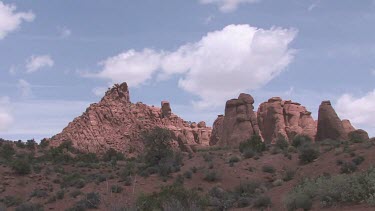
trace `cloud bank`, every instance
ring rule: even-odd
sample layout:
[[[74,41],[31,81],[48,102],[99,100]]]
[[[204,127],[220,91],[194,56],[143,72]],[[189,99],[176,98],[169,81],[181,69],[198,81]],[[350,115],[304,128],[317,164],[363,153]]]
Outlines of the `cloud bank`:
[[[35,16],[32,12],[16,12],[16,6],[14,5],[4,4],[1,0],[0,3],[0,40],[3,39],[11,32],[18,29],[22,22],[30,22],[34,20]]]
[[[118,55],[108,58],[100,63],[102,70],[90,76],[108,79],[115,83],[126,82],[133,87],[141,85],[154,78],[165,81],[173,75],[179,75],[178,87],[199,97],[199,101],[194,102],[194,105],[200,108],[205,108],[223,104],[227,99],[235,96],[239,93],[260,88],[277,76],[292,62],[296,50],[290,49],[290,44],[295,38],[297,33],[296,29],[286,29],[280,28],[262,29],[246,25],[230,25],[220,30],[209,33],[196,42],[183,45],[173,52],[159,50],[145,49],[141,51],[129,50]]]
[[[37,56],[32,56],[27,60],[26,65],[26,72],[28,73],[32,73],[37,71],[43,68],[48,67],[52,67],[54,64],[54,62],[52,58],[48,55],[39,55]]]
[[[202,4],[214,4],[218,6],[220,11],[226,13],[235,11],[239,6],[240,4],[251,3],[255,3],[261,1],[259,0],[200,0],[198,1]]]
[[[338,99],[336,104],[337,110],[341,118],[348,119],[357,127],[368,130],[373,135],[375,135],[375,90],[371,92],[367,93],[363,96],[359,97],[356,97],[350,94],[344,94]]]

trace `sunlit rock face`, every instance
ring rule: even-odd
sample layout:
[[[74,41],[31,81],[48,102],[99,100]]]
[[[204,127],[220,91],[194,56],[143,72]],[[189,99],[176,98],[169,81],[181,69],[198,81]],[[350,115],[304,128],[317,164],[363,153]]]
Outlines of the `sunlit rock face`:
[[[127,154],[137,154],[141,152],[143,148],[142,133],[156,127],[160,127],[167,128],[174,132],[175,141],[175,145],[188,152],[191,145],[208,145],[211,134],[211,128],[206,126],[204,122],[197,124],[185,121],[176,115],[172,113],[170,103],[166,101],[162,101],[161,108],[146,105],[140,102],[134,104],[130,102],[129,91],[128,87],[125,82],[120,85],[115,85],[113,88],[109,89],[99,103],[91,104],[82,115],[76,118],[60,133],[54,136],[50,140],[51,146],[57,146],[66,141],[72,141],[74,147],[81,151],[86,152],[102,153],[111,148]]]

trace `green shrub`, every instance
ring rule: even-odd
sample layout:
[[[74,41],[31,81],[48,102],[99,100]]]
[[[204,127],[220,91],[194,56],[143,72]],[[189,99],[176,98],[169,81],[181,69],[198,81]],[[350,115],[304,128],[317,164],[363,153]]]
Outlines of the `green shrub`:
[[[184,183],[184,177],[180,174],[176,176],[178,177],[175,178],[174,184],[177,185],[183,185]]]
[[[42,139],[40,142],[39,146],[43,149],[47,148],[49,145],[49,141],[46,139]]]
[[[30,173],[31,171],[31,165],[30,161],[24,158],[18,158],[12,162],[11,166],[15,173],[19,174],[20,175],[25,175]]]
[[[303,145],[305,146],[301,146],[299,150],[299,158],[301,162],[302,163],[304,164],[309,163],[313,161],[318,158],[319,154],[319,150],[315,147],[311,145]]]
[[[251,199],[246,197],[242,197],[238,199],[236,203],[238,205],[235,207],[240,208],[244,208],[250,206],[251,202]]]
[[[357,168],[356,164],[352,162],[343,162],[343,164],[342,164],[340,169],[341,173],[343,173],[347,174],[355,172]]]
[[[214,182],[219,180],[220,178],[219,174],[217,173],[219,172],[213,171],[207,171],[204,176],[204,180],[210,182]]]
[[[348,134],[349,138],[349,142],[354,143],[362,143],[366,141],[362,139],[361,135],[355,132],[351,132]]]
[[[312,200],[308,195],[301,193],[303,194],[288,195],[288,196],[285,201],[287,209],[290,211],[301,209],[302,209],[305,211],[310,210],[312,207]]]
[[[34,189],[30,196],[31,197],[44,198],[48,196],[48,195],[47,191],[40,189],[36,188],[38,189]]]
[[[211,153],[205,153],[201,156],[203,156],[205,162],[211,162],[213,158],[213,154],[212,156]]]
[[[7,207],[2,203],[0,203],[0,211],[7,211]],[[0,141],[0,143],[1,143],[1,142]]]
[[[242,153],[244,157],[248,159],[249,158],[251,158],[255,156],[256,154],[257,153],[253,150],[249,148],[245,148],[247,149],[244,149]]]
[[[327,140],[321,141],[320,144],[323,148],[323,150],[327,152],[328,151],[332,150],[332,149],[340,147],[341,143],[340,141],[328,139]]]
[[[293,179],[295,174],[295,170],[291,169],[285,169],[285,171],[283,173],[283,178],[281,178],[285,181],[289,181]]]
[[[281,186],[283,184],[283,180],[281,179],[275,179],[277,180],[273,181],[272,185],[273,183],[273,186]]]
[[[76,162],[91,163],[97,163],[99,160],[96,155],[95,153],[80,153],[80,155],[79,153],[75,159]]]
[[[322,176],[315,179],[306,179],[300,184],[294,187],[292,191],[287,196],[286,201],[285,199],[286,207],[290,210],[294,210],[298,208],[303,208],[302,205],[297,206],[296,204],[302,204],[308,208],[308,206],[314,199],[319,200],[322,206],[332,206],[344,203],[364,203],[362,202],[370,203],[375,195],[375,188],[374,184],[375,178],[375,168],[371,168],[364,172],[351,174],[342,174],[334,176]]]
[[[95,209],[98,208],[101,202],[100,195],[99,193],[91,192],[87,194],[86,195],[85,199],[83,199],[83,201],[87,208],[91,209]]]
[[[114,193],[120,193],[124,190],[123,189],[121,186],[116,185],[112,185],[111,188],[111,192]]]
[[[74,160],[67,152],[73,152],[75,151],[72,145],[72,142],[70,141],[65,141],[57,147],[55,148],[51,148],[47,151],[45,156],[47,160],[49,160],[55,163],[68,163]]]
[[[16,206],[22,203],[22,199],[18,197],[12,196],[5,196],[2,200],[2,201],[7,207]]]
[[[229,210],[234,204],[237,200],[238,197],[233,194],[232,192],[228,192],[219,187],[213,187],[208,193],[209,205],[216,208],[212,210]]]
[[[235,193],[237,197],[252,197],[256,194],[256,190],[259,188],[260,188],[261,183],[257,181],[250,181],[246,182],[242,183],[241,184],[235,187],[234,192]]]
[[[298,148],[302,146],[311,144],[312,142],[311,138],[309,136],[303,135],[298,135],[294,137],[292,141],[292,146],[296,148]]]
[[[262,167],[262,171],[268,173],[275,173],[275,168],[273,166],[269,165],[265,165]]]
[[[27,140],[26,145],[26,147],[30,150],[35,150],[35,148],[37,145],[37,144],[34,139],[30,139],[32,140]]]
[[[172,134],[170,130],[163,128],[157,127],[150,131],[151,132],[145,133],[144,132],[143,137],[145,148],[145,160],[147,165],[152,166],[159,165],[159,163],[163,160],[172,156],[173,155],[173,151],[171,145],[172,138]]]
[[[158,175],[164,178],[168,177],[170,173],[176,172],[180,171],[180,167],[182,164],[182,160],[183,158],[182,153],[177,152],[173,152],[171,144],[172,139],[173,135],[171,131],[163,128],[156,127],[152,130],[148,132],[143,134],[143,138],[145,146],[145,151],[144,155],[145,165],[141,173],[146,176],[150,174],[144,170],[148,168],[157,169]]]
[[[281,138],[277,139],[275,143],[275,147],[280,149],[283,150],[287,149],[289,146],[289,144],[285,138]]]
[[[111,160],[117,161],[124,160],[125,158],[125,157],[122,153],[118,152],[112,148],[110,148],[110,149],[106,151],[104,155],[102,156],[102,160],[106,162],[113,161]]]
[[[70,173],[72,174],[64,175],[62,178],[63,180],[61,184],[62,187],[70,187],[83,188],[85,186],[86,182],[85,178],[81,174],[77,173]]]
[[[338,159],[337,161],[336,159],[336,164],[340,166],[341,165],[345,162],[344,161],[340,159]]]
[[[12,145],[8,143],[4,144],[3,144],[0,151],[0,156],[5,159],[8,160],[12,158],[15,153],[15,151]]]
[[[130,161],[126,163],[124,167],[120,170],[119,176],[121,180],[123,180],[132,175],[135,175],[137,170],[137,167],[135,162],[134,161]]]
[[[137,210],[143,211],[154,210],[202,210],[205,204],[205,200],[194,190],[186,190],[183,186],[177,185],[173,185],[171,186],[167,186],[162,188],[160,192],[149,194],[144,194],[138,197],[136,204],[137,206]]]
[[[185,171],[183,175],[184,175],[185,178],[190,179],[192,178],[192,171]]]
[[[191,167],[190,170],[194,173],[196,173],[198,169],[196,168],[198,167],[193,166],[195,167]]]
[[[75,190],[73,191],[69,194],[72,198],[76,198],[78,196],[82,194],[83,193],[79,190]]]
[[[270,197],[264,195],[260,195],[262,196],[259,196],[255,198],[253,206],[257,208],[264,208],[271,207],[271,201]]]
[[[25,148],[25,144],[26,143],[22,142],[22,140],[17,140],[19,141],[15,142],[17,147],[23,149],[21,148]]]
[[[42,205],[38,204],[35,204],[30,202],[27,202],[23,203],[16,207],[15,211],[42,211],[44,210]]]
[[[364,157],[360,156],[358,156],[354,158],[353,157],[352,161],[355,165],[359,165],[365,160]]]
[[[64,198],[65,194],[65,192],[63,189],[56,192],[56,198],[60,200]]]
[[[260,136],[256,135],[255,135],[250,138],[250,139],[240,143],[239,148],[239,149],[242,154],[245,150],[250,149],[256,152],[262,152],[266,150],[266,146],[264,142],[262,140]]]
[[[231,158],[230,156],[229,163],[235,163],[240,161],[240,158],[236,156],[232,156]]]

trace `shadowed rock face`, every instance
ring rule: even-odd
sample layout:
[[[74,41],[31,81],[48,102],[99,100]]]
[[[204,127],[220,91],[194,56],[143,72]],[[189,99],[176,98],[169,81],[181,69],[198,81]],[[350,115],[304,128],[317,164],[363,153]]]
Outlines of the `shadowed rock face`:
[[[342,122],[333,108],[330,101],[323,101],[320,106],[319,108],[318,117],[318,126],[317,130],[316,141],[322,141],[326,139],[337,140],[346,140],[348,139],[348,135],[344,127]]]
[[[228,100],[226,104],[224,117],[220,117],[215,121],[218,128],[215,128],[215,137],[212,138],[210,142],[212,143],[216,143],[221,146],[238,146],[240,142],[244,141],[250,138],[254,135],[260,135],[260,133],[253,106],[254,100],[251,95],[241,93],[237,99]],[[220,125],[222,125],[222,129],[220,129]]]
[[[259,106],[257,114],[259,127],[262,133],[262,137],[266,143],[273,143],[277,140],[282,138],[290,142],[296,135],[306,135],[314,140],[316,132],[316,124],[314,120],[311,115],[311,112],[307,111],[306,108],[298,103],[290,101],[284,101],[278,97],[273,97]]]
[[[213,126],[211,137],[209,144],[210,145],[216,145],[220,140],[222,136],[223,128],[224,116],[222,115],[218,115],[217,119],[214,121]]]
[[[74,147],[84,152],[102,153],[111,148],[124,153],[131,154],[138,154],[143,148],[141,133],[156,127],[162,127],[170,129],[174,132],[176,139],[176,143],[183,149],[189,148],[189,145],[208,145],[211,133],[211,128],[205,126],[204,122],[199,123],[200,128],[195,124],[190,124],[172,113],[169,102],[163,101],[161,108],[146,105],[142,103],[138,103],[134,104],[130,102],[129,92],[127,84],[124,83],[120,85],[116,85],[111,89],[107,91],[105,95],[99,103],[91,104],[82,115],[76,118],[60,133],[50,138],[51,146],[58,146],[64,141],[72,141]]]

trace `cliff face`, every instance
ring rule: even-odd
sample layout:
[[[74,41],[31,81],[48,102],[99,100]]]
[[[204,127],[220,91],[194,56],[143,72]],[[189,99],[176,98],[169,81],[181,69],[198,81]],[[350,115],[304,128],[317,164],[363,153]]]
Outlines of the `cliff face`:
[[[124,83],[120,85],[115,85],[112,89],[108,90],[99,103],[91,104],[82,115],[76,118],[60,133],[54,136],[50,140],[51,146],[58,146],[64,141],[72,141],[74,147],[84,152],[89,152],[102,153],[111,148],[127,154],[138,153],[143,149],[143,143],[141,137],[142,132],[149,130],[155,127],[162,127],[170,129],[174,132],[176,139],[176,144],[185,150],[191,145],[208,145],[211,133],[211,128],[206,126],[204,122],[197,125],[194,123],[190,124],[176,115],[172,113],[169,102],[163,101],[160,108],[146,105],[142,103],[138,103],[134,104],[130,102],[128,85]]]

